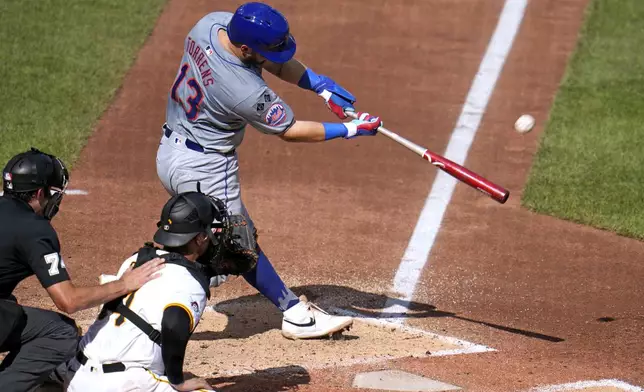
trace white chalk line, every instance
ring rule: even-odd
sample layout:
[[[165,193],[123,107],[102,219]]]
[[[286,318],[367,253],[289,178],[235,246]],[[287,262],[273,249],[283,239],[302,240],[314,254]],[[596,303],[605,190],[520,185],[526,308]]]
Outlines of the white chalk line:
[[[558,392],[576,390],[582,390],[588,388],[593,388],[610,387],[630,392],[644,392],[644,389],[627,383],[616,379],[604,379],[600,380],[595,380],[583,381],[561,384],[536,387],[529,390],[531,392]]]
[[[402,356],[384,355],[383,356],[363,358],[353,359],[345,361],[337,362],[330,364],[312,364],[314,365],[298,364],[297,366],[307,370],[316,370],[341,367],[347,367],[357,365],[363,365],[376,364],[382,362],[403,358]],[[278,368],[274,369],[271,368],[267,369],[251,369],[227,370],[219,371],[214,377],[231,376],[250,374],[257,372],[273,374],[282,374],[291,372],[293,370]],[[422,356],[418,356],[419,359]]]
[[[329,364],[299,364],[296,366],[309,370],[318,370],[331,368],[348,367],[356,365],[368,365],[404,358],[404,356],[382,355],[382,356],[362,358],[358,358],[340,361]],[[229,376],[234,376],[247,374],[251,374],[257,372],[263,372],[271,374],[281,374],[290,372],[289,368],[283,369],[280,368],[272,369],[251,369],[229,370],[224,370],[217,373],[214,377]],[[425,358],[431,355],[420,355],[418,356],[414,356],[414,358]]]
[[[453,131],[444,156],[457,163],[463,165],[501,72],[523,19],[528,0],[506,0],[497,25],[467,96],[456,126]],[[439,170],[432,186],[394,279],[393,290],[401,295],[401,298],[387,301],[382,313],[406,313],[422,272],[428,260],[446,210],[453,193],[457,180]],[[405,318],[401,317],[394,322],[403,323]]]
[[[493,348],[463,340],[458,338],[439,334],[393,322],[389,319],[366,317],[358,312],[331,306],[330,310],[336,313],[353,317],[362,322],[369,324],[383,327],[394,328],[403,332],[422,335],[436,340],[446,344],[461,346],[461,349],[439,350],[427,355],[428,356],[442,356],[462,354],[479,353],[497,351]]]
[[[67,195],[88,195],[89,193],[88,191],[77,189],[68,189],[70,190],[66,190],[65,193]]]
[[[382,355],[380,356],[361,358],[357,358],[335,362],[331,364],[299,364],[296,366],[309,370],[315,370],[342,367],[347,367],[357,365],[369,365],[413,356],[408,356]],[[288,373],[293,371],[287,368],[280,368],[272,369],[250,369],[228,370],[223,370],[217,373],[214,377],[229,376],[234,376],[254,373],[259,372],[273,374],[279,374]],[[443,350],[430,353],[432,354],[422,355],[414,355],[413,358],[425,358],[437,356],[457,355],[467,353],[472,353],[475,351],[467,351],[467,349],[459,349],[457,350]]]
[[[331,364],[317,363],[319,364],[298,364],[297,366],[309,370],[322,369],[334,367],[346,367],[356,365],[362,365],[375,364],[381,362],[410,357],[417,358],[424,358],[490,352],[497,351],[492,348],[453,337],[438,334],[388,321],[388,320],[378,318],[366,317],[357,312],[335,307],[332,307],[328,309],[336,313],[353,317],[358,319],[357,321],[372,325],[379,327],[391,328],[411,334],[420,335],[433,339],[441,343],[446,344],[459,346],[462,348],[431,351],[429,354],[413,355],[381,355],[370,357],[357,358],[338,361]],[[292,372],[294,370],[287,368],[265,369],[253,369],[249,368],[233,370],[223,370],[218,372],[214,377],[233,376],[256,373],[257,372],[263,373],[276,374]]]
[[[89,193],[89,192],[85,190],[75,189],[68,189],[65,191],[65,195],[88,195]],[[0,196],[4,195],[3,194],[2,190],[1,192],[0,190]]]

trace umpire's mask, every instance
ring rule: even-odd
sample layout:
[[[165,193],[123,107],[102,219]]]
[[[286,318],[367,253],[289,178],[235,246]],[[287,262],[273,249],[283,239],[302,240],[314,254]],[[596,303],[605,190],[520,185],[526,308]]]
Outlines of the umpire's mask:
[[[69,181],[69,173],[64,163],[58,158],[53,155],[42,152],[35,148],[30,150],[19,154],[10,159],[3,171],[3,189],[5,193],[9,194],[29,192],[35,191],[39,189],[43,189],[48,192],[47,201],[43,209],[43,216],[50,221],[58,212]]]

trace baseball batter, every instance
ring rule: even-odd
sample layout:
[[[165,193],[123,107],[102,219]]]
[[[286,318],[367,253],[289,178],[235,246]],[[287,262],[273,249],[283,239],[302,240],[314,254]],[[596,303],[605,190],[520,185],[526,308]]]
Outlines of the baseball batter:
[[[366,135],[374,135],[381,124],[380,117],[358,112],[358,119],[349,122],[329,123],[296,120],[292,110],[264,81],[261,74],[265,70],[284,80],[316,93],[323,98],[329,109],[341,119],[346,119],[345,111],[353,111],[354,96],[327,76],[317,74],[294,58],[296,44],[286,19],[280,12],[263,3],[245,3],[233,13],[219,12],[210,13],[197,22],[185,39],[183,56],[168,98],[166,121],[157,155],[157,171],[164,186],[171,195],[196,189],[225,201],[231,212],[244,214],[251,225],[251,220],[242,202],[238,171],[238,158],[236,149],[242,142],[247,124],[266,134],[274,135],[291,142],[320,142],[338,138],[350,138]],[[244,278],[283,312],[282,332],[285,337],[295,339],[319,337],[348,328],[352,323],[352,318],[329,315],[304,299],[300,300],[283,282],[274,269],[266,255],[260,248],[258,265]],[[226,280],[226,276],[219,276],[210,283],[216,285]]]

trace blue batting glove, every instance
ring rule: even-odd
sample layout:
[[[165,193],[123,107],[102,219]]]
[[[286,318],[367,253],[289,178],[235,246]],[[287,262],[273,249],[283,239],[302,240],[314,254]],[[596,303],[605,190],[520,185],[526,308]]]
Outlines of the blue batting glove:
[[[298,83],[300,87],[311,90],[323,98],[328,108],[341,119],[346,119],[345,111],[355,111],[353,104],[355,103],[356,99],[349,91],[340,86],[333,80],[327,76],[315,74],[312,70],[307,69]]]

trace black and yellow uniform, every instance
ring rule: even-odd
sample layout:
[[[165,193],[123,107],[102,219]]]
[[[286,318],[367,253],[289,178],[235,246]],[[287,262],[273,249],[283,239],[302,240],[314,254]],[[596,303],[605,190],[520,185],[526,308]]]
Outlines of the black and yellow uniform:
[[[225,222],[228,218],[228,213],[224,204],[217,199],[195,192],[188,192],[172,197],[163,208],[154,241],[162,245],[165,249],[156,248],[148,244],[122,263],[116,277],[121,276],[130,267],[137,268],[155,257],[165,258],[165,265],[158,278],[145,284],[136,292],[106,304],[98,318],[88,329],[79,344],[79,355],[69,363],[68,392],[132,390],[151,392],[170,392],[176,389],[169,384],[178,385],[185,383],[183,367],[187,344],[203,313],[210,293],[210,280],[218,267],[220,247],[229,229]]]

